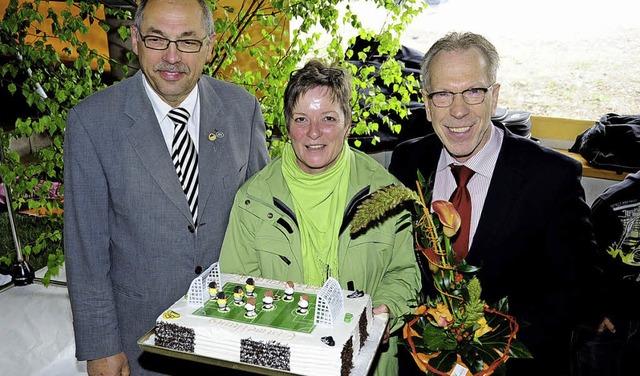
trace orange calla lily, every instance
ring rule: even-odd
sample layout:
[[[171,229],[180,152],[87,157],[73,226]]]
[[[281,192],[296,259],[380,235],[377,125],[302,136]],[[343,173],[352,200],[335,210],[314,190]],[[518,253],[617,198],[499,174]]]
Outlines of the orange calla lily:
[[[437,200],[432,203],[433,212],[437,214],[440,221],[443,226],[443,231],[444,235],[450,238],[455,235],[458,231],[461,225],[461,218],[459,214],[451,202],[443,200]]]
[[[477,320],[477,323],[481,326],[475,331],[474,335],[477,339],[487,333],[492,332],[493,328],[489,326],[487,322],[485,317],[483,316]]]
[[[416,247],[425,257],[428,261],[428,266],[430,270],[434,273],[439,270],[438,265],[440,264],[441,260],[440,261],[440,256],[437,255],[432,247],[423,247],[418,244]]]
[[[415,315],[424,315],[424,314],[427,310],[427,306],[424,304],[422,304],[415,309],[414,314]]]
[[[410,337],[415,337],[422,338],[422,336],[416,331],[408,325],[405,325],[403,328],[403,338],[406,339]]]
[[[413,353],[411,354],[420,370],[421,370],[426,373],[427,369],[426,364],[428,364],[429,360],[436,357],[440,354],[440,352],[436,352],[431,354],[419,353],[415,353],[411,352]]]
[[[447,306],[441,302],[438,303],[436,308],[428,308],[427,312],[435,321],[440,327],[445,327],[453,323],[453,317]]]

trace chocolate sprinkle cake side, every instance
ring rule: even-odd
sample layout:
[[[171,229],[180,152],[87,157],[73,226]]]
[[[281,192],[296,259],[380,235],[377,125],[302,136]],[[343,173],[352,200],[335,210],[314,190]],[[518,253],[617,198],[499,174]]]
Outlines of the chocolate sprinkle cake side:
[[[240,362],[249,364],[262,366],[277,369],[289,371],[290,369],[290,360],[291,352],[289,346],[281,344],[276,341],[255,341],[250,338],[241,339],[240,346]]]
[[[366,313],[366,307],[365,309],[360,316],[359,324],[360,342],[360,348],[362,348],[365,344],[365,343],[369,336],[369,332],[367,330],[368,325],[368,321]]]
[[[341,368],[341,376],[349,376],[354,365],[353,362],[353,337],[351,337],[345,344],[342,351],[341,356],[342,365]]]
[[[195,334],[194,330],[173,324],[161,322],[157,322],[155,330],[155,345],[181,351],[193,353],[195,348],[194,339],[195,341]]]

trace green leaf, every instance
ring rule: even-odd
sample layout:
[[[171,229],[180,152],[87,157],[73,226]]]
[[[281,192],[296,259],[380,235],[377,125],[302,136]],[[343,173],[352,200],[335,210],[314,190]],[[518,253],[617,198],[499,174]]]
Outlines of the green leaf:
[[[455,338],[451,335],[442,330],[442,328],[431,325],[426,325],[422,334],[423,338],[427,338],[426,345],[429,349],[433,351],[454,350],[457,346],[458,343]]]

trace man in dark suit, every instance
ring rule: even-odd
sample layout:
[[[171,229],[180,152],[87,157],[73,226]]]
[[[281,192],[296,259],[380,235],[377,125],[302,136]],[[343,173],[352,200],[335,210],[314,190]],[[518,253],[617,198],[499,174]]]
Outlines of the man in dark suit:
[[[568,375],[570,338],[572,328],[578,318],[582,275],[585,269],[580,266],[595,254],[589,211],[581,184],[581,165],[572,159],[527,139],[514,135],[499,123],[492,123],[491,117],[497,107],[500,85],[496,80],[499,58],[495,47],[482,36],[471,33],[451,33],[436,42],[426,54],[422,62],[423,92],[427,116],[436,133],[399,144],[392,154],[389,170],[409,187],[415,188],[418,169],[427,178],[432,177],[433,200],[449,200],[457,185],[451,166],[464,165],[473,172],[467,186],[471,201],[471,208],[467,263],[482,267],[478,275],[483,288],[483,297],[490,304],[508,295],[511,314],[515,316],[521,326],[518,337],[533,354],[534,360],[511,359],[507,363],[508,375]]]
[[[258,101],[241,87],[200,75],[211,54],[215,38],[211,10],[203,0],[144,0],[139,5],[132,31],[133,50],[139,57],[141,71],[120,83],[88,97],[68,112],[65,145],[65,253],[78,360],[88,360],[89,375],[147,374],[139,359],[141,352],[136,341],[154,327],[156,318],[187,291],[192,280],[218,258],[233,199],[238,186],[268,163],[264,123]],[[191,157],[182,160],[180,144],[174,145],[174,132],[181,135]],[[177,108],[181,114],[176,122],[168,114]]]

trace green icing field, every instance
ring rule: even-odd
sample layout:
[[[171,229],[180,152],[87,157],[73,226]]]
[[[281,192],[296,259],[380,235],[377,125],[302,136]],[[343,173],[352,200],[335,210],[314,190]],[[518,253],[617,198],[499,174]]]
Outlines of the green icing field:
[[[244,285],[233,283],[226,283],[223,289],[227,298],[227,307],[229,310],[225,312],[220,311],[216,300],[212,299],[206,302],[204,306],[192,313],[195,315],[223,319],[231,321],[281,329],[304,333],[311,333],[315,327],[314,322],[314,317],[316,298],[316,294],[307,294],[309,305],[307,313],[303,315],[296,312],[298,308],[298,303],[301,293],[295,292],[291,301],[286,301],[282,299],[285,295],[283,290],[256,286],[254,292],[256,300],[256,316],[248,318],[244,316],[246,312],[244,305],[239,306],[234,303],[233,296],[233,291],[236,286],[240,286],[244,290]],[[273,306],[271,310],[267,310],[263,309],[262,299],[266,290],[272,290],[274,297]],[[246,293],[242,301],[246,303],[247,299]]]

